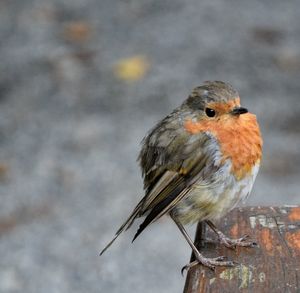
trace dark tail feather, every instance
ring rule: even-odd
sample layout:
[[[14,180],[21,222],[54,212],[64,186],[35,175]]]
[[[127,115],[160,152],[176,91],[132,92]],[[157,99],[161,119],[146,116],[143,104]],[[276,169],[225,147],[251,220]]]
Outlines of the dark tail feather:
[[[154,217],[152,215],[151,217],[152,211],[145,219],[141,225],[139,227],[132,241],[133,242],[152,221]]]
[[[100,253],[100,256],[109,248],[118,237],[123,231],[129,229],[132,224],[138,215],[138,214],[140,210],[141,202],[136,206],[136,207],[130,216],[123,224],[118,230],[115,235],[113,239],[108,243]]]
[[[145,219],[141,225],[139,227],[132,241],[133,242],[143,231],[147,226],[156,220],[163,215],[166,211],[163,210],[167,209],[167,208],[179,194],[183,189],[183,186],[185,186],[185,182],[182,182],[170,195],[160,202],[155,206],[153,208],[149,214]]]
[[[112,244],[117,238],[121,233],[122,231],[119,233],[115,234],[114,238],[108,243],[100,253],[99,255],[101,256]]]

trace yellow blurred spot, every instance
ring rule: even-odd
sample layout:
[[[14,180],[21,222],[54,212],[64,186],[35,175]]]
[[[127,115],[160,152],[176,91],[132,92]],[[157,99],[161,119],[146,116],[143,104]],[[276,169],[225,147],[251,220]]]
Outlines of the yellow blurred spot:
[[[139,80],[139,79],[143,78],[146,73],[148,70],[150,65],[149,62],[145,56],[141,55],[137,55],[129,58],[122,59],[114,65],[114,72],[115,76],[122,80],[130,82]]]

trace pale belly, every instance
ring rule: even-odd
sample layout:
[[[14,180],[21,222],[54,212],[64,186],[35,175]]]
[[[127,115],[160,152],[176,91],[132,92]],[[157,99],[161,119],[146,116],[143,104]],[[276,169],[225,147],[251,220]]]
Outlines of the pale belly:
[[[172,210],[173,215],[177,217],[182,224],[187,224],[205,220],[216,220],[223,216],[235,207],[240,201],[244,201],[250,193],[259,168],[259,163],[252,168],[251,173],[241,180],[237,181],[233,175],[228,170],[227,175],[220,176],[220,180],[211,184],[195,184],[188,193]]]

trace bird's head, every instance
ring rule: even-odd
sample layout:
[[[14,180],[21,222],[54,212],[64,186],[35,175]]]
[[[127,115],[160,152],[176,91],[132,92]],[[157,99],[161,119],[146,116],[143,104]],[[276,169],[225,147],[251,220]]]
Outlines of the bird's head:
[[[195,114],[198,118],[213,121],[233,119],[239,118],[238,117],[243,114],[248,113],[248,110],[240,105],[240,100],[238,92],[229,84],[221,81],[209,81],[204,83],[204,85],[195,88],[187,99],[183,104],[183,107],[186,107],[191,113]]]

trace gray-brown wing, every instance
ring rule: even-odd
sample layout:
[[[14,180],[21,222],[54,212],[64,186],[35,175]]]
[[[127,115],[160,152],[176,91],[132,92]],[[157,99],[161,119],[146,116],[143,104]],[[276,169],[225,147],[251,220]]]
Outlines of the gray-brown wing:
[[[211,146],[216,144],[206,133],[202,133],[191,135],[185,132],[171,139],[165,141],[170,143],[163,148],[160,142],[164,141],[167,130],[161,134],[164,138],[156,138],[151,141],[151,135],[145,139],[143,148],[140,155],[140,161],[144,174],[144,182],[146,193],[138,215],[148,214],[146,218],[140,227],[134,239],[151,223],[172,209],[188,192],[190,187],[195,181],[201,179],[205,185],[205,177],[209,177],[216,172],[219,166],[215,164],[214,160],[217,149]],[[155,130],[155,134],[160,133]]]
[[[101,254],[109,247],[120,234],[124,230],[128,229],[136,218],[145,214],[148,214],[145,220],[141,225],[134,239],[151,223],[172,209],[176,203],[184,197],[190,186],[195,180],[203,177],[203,182],[205,182],[205,173],[214,173],[216,168],[212,159],[214,157],[213,150],[210,146],[212,142],[211,138],[206,133],[202,133],[191,135],[186,132],[183,127],[178,127],[172,118],[168,121],[169,116],[154,128],[143,141],[143,146],[139,156],[139,161],[143,172],[144,180],[145,195],[135,208],[128,218],[119,229],[113,239],[103,250]]]

